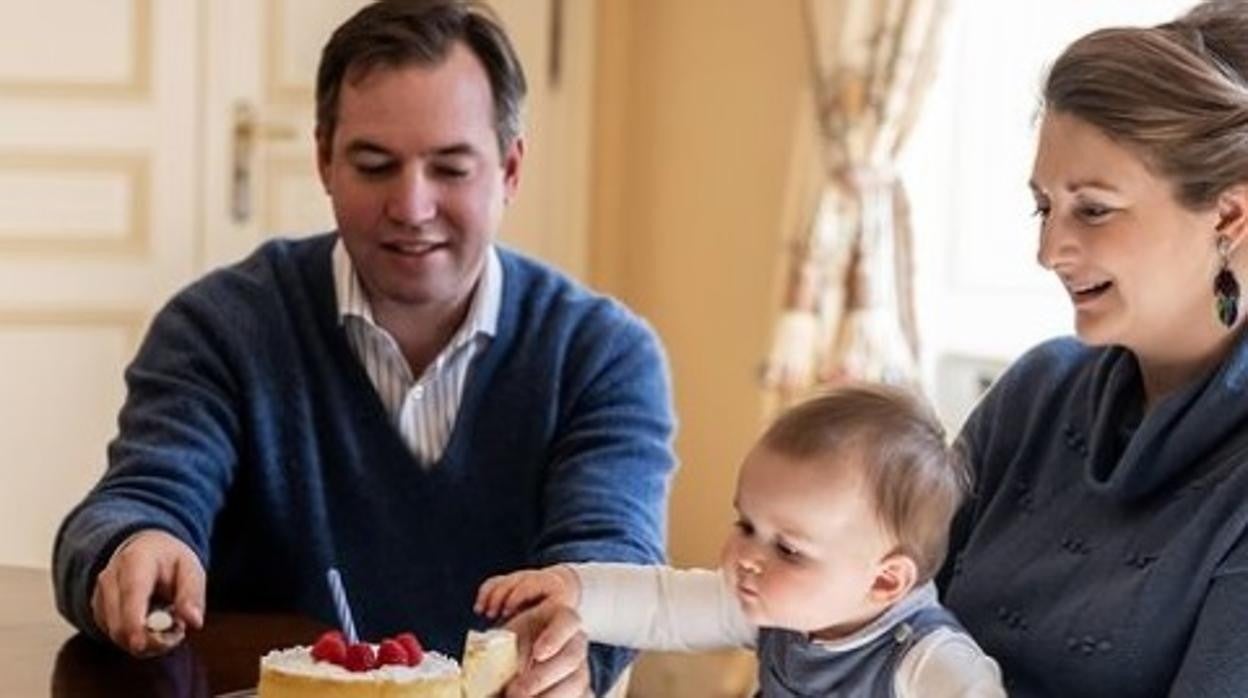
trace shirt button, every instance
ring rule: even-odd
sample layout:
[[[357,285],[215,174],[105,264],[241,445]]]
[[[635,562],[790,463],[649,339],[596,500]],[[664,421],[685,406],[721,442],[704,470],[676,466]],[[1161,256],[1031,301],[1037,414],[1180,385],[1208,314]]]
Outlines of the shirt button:
[[[413,387],[410,393],[413,399],[419,400],[423,398],[425,388],[421,385],[416,385],[418,386]]]

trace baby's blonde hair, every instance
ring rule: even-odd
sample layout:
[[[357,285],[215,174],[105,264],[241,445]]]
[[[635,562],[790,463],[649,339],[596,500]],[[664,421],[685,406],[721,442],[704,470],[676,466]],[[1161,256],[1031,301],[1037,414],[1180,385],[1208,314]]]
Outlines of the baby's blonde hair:
[[[951,520],[970,488],[970,474],[964,458],[947,444],[943,427],[924,401],[910,392],[888,386],[864,383],[847,385],[813,397],[785,411],[765,432],[758,445],[774,454],[806,462],[854,463],[864,477],[868,494],[883,526],[896,542],[898,551],[914,559],[918,572],[917,585],[930,580],[939,569],[945,557]]]

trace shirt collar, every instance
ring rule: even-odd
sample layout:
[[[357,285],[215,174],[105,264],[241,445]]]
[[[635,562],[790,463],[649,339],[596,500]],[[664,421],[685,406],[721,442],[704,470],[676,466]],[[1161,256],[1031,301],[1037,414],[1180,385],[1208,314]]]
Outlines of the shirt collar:
[[[929,581],[919,587],[910,591],[907,595],[893,605],[880,616],[861,629],[848,636],[834,640],[813,639],[814,643],[830,651],[841,652],[857,649],[871,642],[885,633],[893,630],[898,623],[920,608],[938,604],[937,592],[933,582]]]
[[[502,282],[503,270],[495,247],[491,244],[487,249],[485,267],[464,322],[454,336],[448,346],[455,347],[479,335],[495,337],[501,308]],[[332,255],[332,264],[339,322],[343,325],[348,317],[359,318],[373,327],[377,327],[367,294],[357,274],[350,256],[340,238],[335,243]]]

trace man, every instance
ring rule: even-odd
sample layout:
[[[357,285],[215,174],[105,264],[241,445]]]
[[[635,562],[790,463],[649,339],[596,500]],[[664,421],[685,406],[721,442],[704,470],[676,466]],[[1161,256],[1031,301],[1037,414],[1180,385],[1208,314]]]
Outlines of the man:
[[[181,624],[199,627],[206,604],[216,608],[296,610],[332,623],[336,617],[324,574],[331,565],[340,569],[361,635],[372,639],[411,629],[430,647],[458,655],[466,628],[482,624],[470,611],[478,583],[491,575],[521,567],[577,560],[660,561],[665,505],[672,468],[670,390],[660,347],[650,331],[617,303],[594,295],[542,266],[491,244],[507,203],[516,191],[524,152],[519,118],[526,84],[509,40],[484,8],[455,0],[387,0],[366,7],[336,31],[323,52],[317,83],[317,149],[320,174],[339,222],[337,234],[266,244],[241,264],[213,273],[181,292],[160,312],[127,375],[128,393],[104,478],[63,523],[55,547],[54,574],[59,608],[74,625],[142,657],[165,648],[142,625],[149,607],[168,603]],[[590,683],[601,694],[629,658],[617,650],[586,651],[583,636],[562,632],[569,625],[541,610],[513,622],[525,641],[546,630],[533,667],[511,683],[512,695],[582,695]]]

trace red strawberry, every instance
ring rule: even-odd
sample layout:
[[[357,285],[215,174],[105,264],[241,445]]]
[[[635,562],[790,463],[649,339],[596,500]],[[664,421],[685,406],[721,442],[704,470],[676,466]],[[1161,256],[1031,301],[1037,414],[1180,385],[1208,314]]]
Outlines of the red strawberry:
[[[385,639],[380,644],[377,656],[377,663],[379,666],[390,665],[395,665],[404,666],[408,665],[408,654],[405,648],[397,641],[393,639]]]
[[[414,634],[408,632],[400,634],[394,638],[403,648],[406,652],[408,656],[407,666],[416,666],[420,664],[423,659],[424,650]]]
[[[355,672],[361,672],[371,670],[377,666],[377,659],[372,646],[366,643],[358,643],[348,646],[346,652],[346,657],[343,666],[350,671]]]
[[[321,635],[311,650],[311,654],[314,659],[344,666],[347,654],[347,649],[345,641],[341,633],[337,631],[330,631]]]

